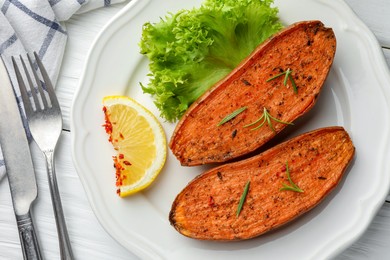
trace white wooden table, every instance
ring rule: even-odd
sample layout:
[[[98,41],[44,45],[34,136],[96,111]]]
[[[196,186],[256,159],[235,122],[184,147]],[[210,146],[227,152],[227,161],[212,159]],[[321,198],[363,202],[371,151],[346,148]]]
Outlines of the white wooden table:
[[[70,114],[70,109],[75,90],[78,86],[80,77],[85,63],[87,54],[94,39],[104,26],[125,4],[121,4],[109,8],[105,8],[80,15],[76,15],[66,22],[69,38],[59,79],[56,90],[62,107],[64,119],[64,128],[56,156],[58,181],[70,236],[74,252],[77,259],[137,259],[137,257],[119,245],[99,224],[89,204],[71,159]],[[360,239],[339,255],[336,259],[389,259],[390,251],[390,200],[385,202],[370,226]],[[45,259],[59,259],[59,251],[55,226],[45,169],[41,155],[34,143],[32,147],[34,163],[36,167],[39,191],[39,197],[34,207],[35,216],[39,213],[36,223]],[[378,39],[381,45],[388,64],[390,63],[390,0],[345,0],[374,33]],[[0,260],[7,259],[22,259],[19,240],[7,180],[3,179],[0,183]]]

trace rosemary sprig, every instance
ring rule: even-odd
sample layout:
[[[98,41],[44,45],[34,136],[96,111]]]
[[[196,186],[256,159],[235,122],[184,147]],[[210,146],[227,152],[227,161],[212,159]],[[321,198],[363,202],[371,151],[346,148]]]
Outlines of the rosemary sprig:
[[[290,80],[293,88],[294,93],[297,94],[297,87],[293,78],[291,74],[292,72],[292,71],[289,67],[287,70],[272,77],[266,80],[266,82],[268,82],[277,78],[281,76],[285,75],[283,83],[285,87],[287,84],[288,79]]]
[[[241,113],[247,109],[247,107],[241,107],[230,114],[228,115],[220,121],[217,125],[218,126],[220,126],[236,117],[237,115]]]
[[[304,191],[298,187],[292,180],[290,176],[289,167],[288,168],[288,163],[286,160],[286,171],[288,180],[290,184],[290,185],[283,183],[283,187],[278,190],[282,191],[287,190],[291,191],[298,192],[302,193]]]
[[[238,217],[241,211],[247,195],[248,191],[249,191],[250,181],[247,181],[246,185],[245,186],[244,190],[242,194],[237,208],[236,215]]]
[[[264,106],[263,111],[263,113],[261,117],[253,122],[244,126],[245,127],[249,127],[257,124],[260,123],[259,125],[253,128],[252,129],[252,130],[256,130],[260,128],[266,123],[271,129],[271,130],[275,132],[275,130],[274,128],[271,120],[276,121],[276,122],[291,125],[294,123],[282,121],[270,115],[270,114],[266,108]]]

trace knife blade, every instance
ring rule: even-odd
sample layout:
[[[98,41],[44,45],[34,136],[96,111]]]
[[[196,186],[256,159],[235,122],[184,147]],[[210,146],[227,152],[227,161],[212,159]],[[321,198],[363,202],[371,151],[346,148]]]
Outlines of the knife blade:
[[[37,197],[37,185],[28,142],[23,125],[13,88],[6,68],[2,59],[0,59],[0,144],[3,155],[6,168],[6,174],[8,178],[14,211],[16,218],[23,255],[24,259],[42,259],[39,245],[30,211],[32,203]]]

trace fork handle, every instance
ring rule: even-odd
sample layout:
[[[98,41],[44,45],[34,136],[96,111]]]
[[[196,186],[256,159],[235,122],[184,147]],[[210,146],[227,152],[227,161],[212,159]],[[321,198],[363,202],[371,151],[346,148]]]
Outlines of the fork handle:
[[[54,161],[54,151],[47,151],[49,152],[44,152],[46,160],[46,164],[48,175],[50,191],[53,207],[57,229],[59,240],[61,260],[72,260],[74,259],[70,241],[67,229],[64,215],[59,191],[55,172]]]
[[[26,260],[41,260],[42,257],[38,241],[33,223],[30,212],[29,210],[28,213],[23,215],[16,215],[17,225],[18,227],[20,240],[23,254],[23,258]]]

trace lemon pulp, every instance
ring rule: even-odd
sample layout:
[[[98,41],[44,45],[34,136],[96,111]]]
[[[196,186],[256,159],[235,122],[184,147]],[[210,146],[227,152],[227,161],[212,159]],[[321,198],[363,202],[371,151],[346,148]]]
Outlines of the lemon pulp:
[[[116,182],[117,192],[119,196],[124,197],[144,189],[150,185],[161,171],[165,163],[167,154],[166,137],[161,125],[155,116],[143,106],[131,98],[124,96],[108,96],[103,98],[103,109],[105,116],[105,122],[104,127],[117,154],[113,158],[116,171]]]

